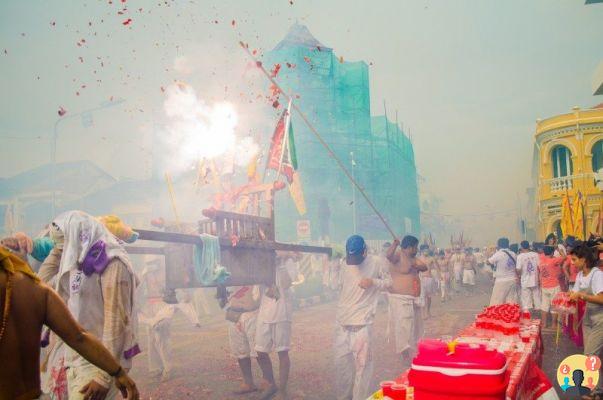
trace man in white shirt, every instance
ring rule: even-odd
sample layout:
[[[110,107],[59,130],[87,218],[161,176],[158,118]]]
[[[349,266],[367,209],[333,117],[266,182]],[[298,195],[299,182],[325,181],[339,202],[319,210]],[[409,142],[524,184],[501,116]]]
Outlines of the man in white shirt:
[[[297,256],[295,260],[289,256],[277,266],[276,275],[276,283],[271,287],[265,289],[261,299],[257,320],[256,329],[255,349],[257,353],[257,360],[262,370],[263,375],[269,386],[262,392],[260,399],[265,400],[270,399],[279,390],[282,399],[287,399],[287,385],[290,367],[290,361],[288,353],[290,349],[293,305],[293,293],[291,288],[292,282],[296,280],[298,275]],[[271,351],[276,351],[279,358],[279,387],[277,388],[274,378],[271,360],[269,355]]]
[[[540,309],[541,294],[538,279],[539,254],[530,249],[529,241],[522,241],[520,244],[520,253],[517,257],[517,264],[516,268],[521,277],[520,281],[521,291],[521,305],[523,311],[528,311],[531,309]]]
[[[342,265],[338,275],[338,286],[340,293],[336,317],[335,360],[336,387],[337,399],[344,400],[365,400],[369,395],[373,369],[372,340],[372,326],[376,312],[380,292],[388,289],[392,283],[386,260],[381,257],[368,254],[365,242],[361,236],[353,235],[346,242],[346,265]]]
[[[517,303],[518,299],[517,287],[516,256],[509,248],[509,238],[500,238],[497,244],[498,250],[488,259],[488,263],[496,268],[495,275],[495,281],[491,298],[490,305],[494,305],[506,303]]]
[[[454,254],[450,258],[450,265],[452,266],[453,274],[452,280],[451,280],[454,292],[459,293],[461,288],[463,272],[464,268],[464,255],[461,251],[461,247],[454,247]]]

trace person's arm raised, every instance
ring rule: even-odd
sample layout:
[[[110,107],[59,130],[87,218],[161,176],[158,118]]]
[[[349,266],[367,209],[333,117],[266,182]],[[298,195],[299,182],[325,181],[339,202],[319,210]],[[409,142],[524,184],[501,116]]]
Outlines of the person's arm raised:
[[[61,338],[65,343],[76,351],[87,360],[109,374],[115,376],[115,383],[122,393],[123,396],[129,400],[139,400],[139,394],[134,382],[121,367],[117,361],[98,339],[84,329],[73,317],[62,300],[55,291],[46,285],[42,284],[46,292],[46,313],[45,324]]]

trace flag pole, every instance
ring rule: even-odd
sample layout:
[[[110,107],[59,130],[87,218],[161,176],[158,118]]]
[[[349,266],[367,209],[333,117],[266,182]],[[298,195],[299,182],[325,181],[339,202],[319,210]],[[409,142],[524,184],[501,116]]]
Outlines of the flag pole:
[[[342,170],[346,176],[356,187],[388,231],[395,240],[397,236],[383,216],[379,211],[363,189],[352,176],[340,159],[337,156],[310,122],[306,116],[295,103],[291,103],[293,108],[298,113],[301,118],[321,144]],[[291,101],[292,98],[286,93],[264,67],[262,63],[256,59],[250,51],[247,45],[246,46],[241,40],[239,43],[242,48],[267,78],[281,93],[287,100]]]
[[[287,114],[285,118],[284,124],[285,124],[284,128],[283,139],[281,146],[281,154],[279,162],[279,166],[275,180],[279,179],[282,169],[282,167],[285,151],[288,147],[288,139],[290,119],[291,111],[290,113],[292,103],[292,99],[290,97],[287,109]]]

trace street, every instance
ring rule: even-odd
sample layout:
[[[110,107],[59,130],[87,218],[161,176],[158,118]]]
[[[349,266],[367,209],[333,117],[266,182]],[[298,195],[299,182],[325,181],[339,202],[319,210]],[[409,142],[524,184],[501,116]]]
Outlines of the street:
[[[236,360],[230,356],[226,322],[219,313],[214,318],[203,320],[201,328],[193,328],[181,314],[176,314],[172,327],[172,348],[174,364],[173,378],[163,383],[149,377],[145,353],[136,357],[132,374],[138,383],[145,399],[256,399],[257,395],[236,396],[231,393],[240,384],[240,373]],[[334,398],[333,387],[332,353],[336,302],[331,302],[295,311],[294,317],[291,358],[290,393],[292,399],[317,399]],[[444,304],[437,297],[433,299],[432,311],[433,317],[427,320],[425,326],[426,336],[435,338],[454,334],[473,320],[474,316],[489,302],[490,287],[488,283],[481,281],[475,295],[461,295]],[[381,381],[395,377],[401,372],[402,364],[393,352],[393,344],[387,341],[387,304],[380,304],[375,325],[375,361],[374,388]],[[545,345],[544,370],[554,383],[555,369],[565,356],[579,352],[562,335],[558,349],[555,345],[555,334],[546,331],[543,335]],[[140,343],[146,348],[146,332],[142,325]],[[256,384],[260,383],[259,367],[253,363]],[[279,363],[274,354],[273,363],[276,370]]]

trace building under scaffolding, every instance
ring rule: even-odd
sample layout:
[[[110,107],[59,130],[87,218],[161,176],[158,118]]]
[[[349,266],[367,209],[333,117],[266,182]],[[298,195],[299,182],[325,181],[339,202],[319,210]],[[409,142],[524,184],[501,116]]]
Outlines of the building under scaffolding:
[[[412,143],[396,123],[391,122],[391,116],[371,116],[368,65],[363,61],[349,62],[337,57],[333,51],[316,40],[304,25],[294,24],[284,39],[270,52],[266,54],[263,61],[269,69],[277,64],[281,66],[277,79],[285,91],[290,94],[337,155],[346,165],[394,229],[399,234],[420,232],[419,205],[415,163]],[[309,220],[310,240],[330,239],[339,242],[355,231],[373,240],[389,240],[389,235],[367,204],[295,112],[292,117],[298,160],[308,212],[304,217],[298,214],[286,190],[278,194],[276,210],[277,234],[280,240],[300,240],[294,221]]]

